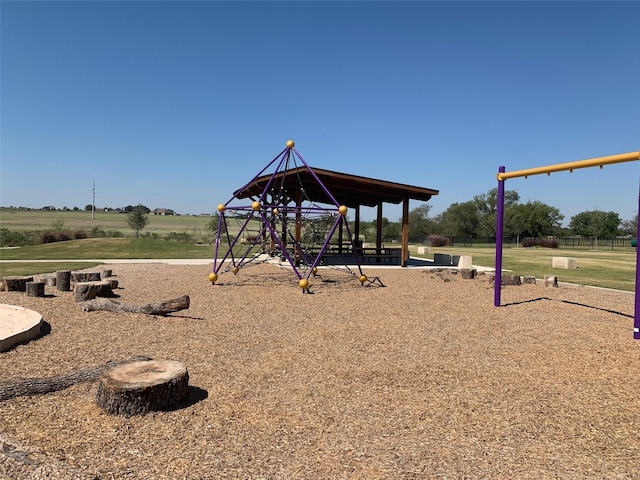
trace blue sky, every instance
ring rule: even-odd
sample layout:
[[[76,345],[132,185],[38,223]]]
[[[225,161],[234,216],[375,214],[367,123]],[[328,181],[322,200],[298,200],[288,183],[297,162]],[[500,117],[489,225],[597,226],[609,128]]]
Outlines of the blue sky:
[[[0,205],[38,208],[47,205],[81,207],[92,202],[92,181],[96,183],[96,207],[118,207],[140,203],[152,208],[171,208],[181,213],[211,212],[262,169],[293,138],[302,157],[312,166],[441,190],[430,202],[435,215],[454,202],[464,202],[497,186],[496,173],[501,164],[509,171],[640,150],[640,2],[151,2],[16,2],[3,0],[1,8],[1,134]],[[614,211],[629,220],[638,210],[639,162],[631,162],[598,169],[587,169],[506,181],[506,189],[519,191],[522,201],[539,200],[559,209],[566,219],[584,210]],[[395,222],[401,215],[400,206],[384,205],[384,216]],[[362,210],[364,219],[375,218],[373,210]]]

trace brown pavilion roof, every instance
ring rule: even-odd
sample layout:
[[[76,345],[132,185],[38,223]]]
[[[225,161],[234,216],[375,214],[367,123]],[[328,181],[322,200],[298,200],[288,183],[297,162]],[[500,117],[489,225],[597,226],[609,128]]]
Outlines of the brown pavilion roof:
[[[434,195],[438,195],[438,190],[403,184],[327,170],[310,167],[321,182],[339,203],[349,207],[355,207],[359,205],[372,207],[382,203],[390,203],[397,204],[406,199],[427,201]],[[304,198],[317,203],[326,204],[333,203],[309,170],[305,166],[287,170],[276,173],[274,185],[278,189],[283,188],[289,198],[295,198],[300,185],[304,188]],[[234,192],[234,196],[239,199],[260,196],[273,174],[268,174],[255,179],[244,188]]]

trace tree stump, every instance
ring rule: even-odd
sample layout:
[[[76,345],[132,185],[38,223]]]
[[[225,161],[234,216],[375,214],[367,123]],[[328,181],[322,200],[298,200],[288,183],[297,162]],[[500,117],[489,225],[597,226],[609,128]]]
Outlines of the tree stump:
[[[107,297],[107,298],[116,296],[112,290],[111,283],[107,281],[100,281],[96,282],[92,282],[96,289],[96,297]]]
[[[167,360],[136,362],[116,367],[102,372],[99,376],[99,383],[96,396],[97,404],[107,412],[116,415],[128,417],[153,411],[169,410],[176,407],[188,397],[188,381],[189,377],[186,367],[179,362]]]
[[[37,282],[41,282],[45,284],[45,286],[56,286],[56,278],[55,274],[44,274],[40,275],[34,275],[34,281]]]
[[[71,271],[56,271],[56,286],[58,291],[71,291]]]
[[[109,283],[111,289],[113,289],[117,288],[119,284],[118,280],[112,277],[108,277],[103,279],[103,281],[105,281]]]
[[[523,279],[523,283],[526,284],[536,284],[536,280],[535,276],[524,276]]]
[[[100,279],[102,280],[106,280],[107,278],[112,276],[112,270],[110,269],[105,269],[100,272]]]
[[[73,291],[76,303],[85,302],[96,298],[96,288],[94,282],[81,282],[75,284]]]
[[[3,282],[5,286],[5,291],[17,291],[26,292],[26,283],[34,281],[32,276],[7,276],[9,277],[4,277]]]
[[[101,280],[99,272],[71,272],[71,282],[88,282],[99,281]]]
[[[473,268],[461,268],[460,271],[461,277],[464,279],[475,279],[477,274],[477,269]]]
[[[43,282],[37,282],[31,281],[26,283],[26,295],[30,297],[44,297],[44,293],[45,291],[44,286],[45,286]]]
[[[553,275],[545,275],[544,280],[545,287],[549,286],[557,288],[558,286],[558,281],[557,276]]]

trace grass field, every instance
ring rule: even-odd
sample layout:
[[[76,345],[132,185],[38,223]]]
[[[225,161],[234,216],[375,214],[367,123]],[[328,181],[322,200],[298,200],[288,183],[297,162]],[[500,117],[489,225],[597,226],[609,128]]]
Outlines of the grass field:
[[[134,235],[127,223],[127,214],[112,212],[95,212],[93,220],[91,211],[64,211],[60,210],[50,211],[0,208],[0,227],[12,230],[42,230],[51,228],[56,224],[62,222],[65,228],[73,230],[80,229],[89,231],[92,227],[98,227],[107,230],[119,230],[126,236]],[[149,223],[142,232],[162,234],[173,232],[184,232],[197,236],[203,235],[211,218],[189,215],[149,215]]]

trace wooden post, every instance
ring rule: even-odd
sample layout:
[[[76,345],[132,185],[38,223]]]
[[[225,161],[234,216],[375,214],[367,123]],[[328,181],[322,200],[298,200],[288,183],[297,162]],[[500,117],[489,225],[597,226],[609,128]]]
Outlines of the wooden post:
[[[409,256],[409,250],[408,246],[409,240],[409,227],[408,223],[409,219],[409,198],[405,198],[403,201],[402,220],[402,230],[401,234],[402,238],[402,260],[402,266],[407,267]]]

